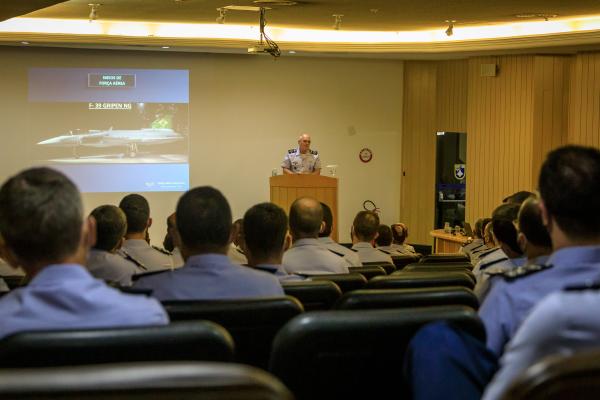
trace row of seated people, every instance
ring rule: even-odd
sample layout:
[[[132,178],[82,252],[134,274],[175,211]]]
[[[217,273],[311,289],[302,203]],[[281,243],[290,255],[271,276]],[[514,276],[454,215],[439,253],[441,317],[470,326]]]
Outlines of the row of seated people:
[[[498,399],[505,395],[512,382],[524,373],[525,369],[547,356],[572,354],[600,346],[600,319],[597,314],[600,298],[597,285],[600,281],[600,214],[596,211],[600,200],[600,152],[597,148],[566,146],[550,152],[542,166],[538,180],[539,198],[533,193],[519,192],[509,197],[494,210],[490,219],[477,224],[475,240],[461,250],[472,259],[476,281],[475,292],[481,303],[478,313],[488,334],[485,342],[475,339],[461,330],[441,322],[424,327],[413,338],[406,364],[415,399],[445,398],[450,399]]]

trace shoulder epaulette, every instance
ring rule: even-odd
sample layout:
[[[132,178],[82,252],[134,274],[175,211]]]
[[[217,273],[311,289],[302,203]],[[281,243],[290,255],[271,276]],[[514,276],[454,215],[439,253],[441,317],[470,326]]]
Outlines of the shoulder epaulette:
[[[348,249],[351,250],[353,252],[358,253],[358,250],[351,248]]]
[[[132,281],[136,281],[141,278],[151,276],[160,274],[172,271],[169,269],[163,269],[165,270],[160,270],[152,271],[136,274],[135,273],[132,277]]]
[[[381,252],[382,252],[388,255],[391,255],[391,252],[384,250],[383,250],[379,248],[375,248],[378,250]]]
[[[496,260],[491,261],[487,263],[482,263],[480,267],[480,270],[482,270],[492,266],[500,262],[502,262],[508,260],[508,257],[503,257]]]
[[[138,267],[143,270],[147,271],[148,269],[143,263],[133,257],[124,250],[122,248],[120,251],[125,259],[133,263]]]
[[[342,257],[346,256],[343,253],[337,252],[331,249],[328,249],[329,251],[338,256]]]
[[[529,265],[521,266],[504,272],[500,274],[504,279],[508,281],[512,281],[532,274],[541,271],[548,269],[552,267],[552,265],[545,265],[531,264]]]
[[[245,256],[245,253],[240,249],[236,247],[235,246],[235,250],[241,254]]]
[[[297,152],[296,151],[296,149],[289,149],[288,152],[289,154]]]
[[[151,247],[155,250],[158,251],[163,254],[171,256],[173,254],[165,249],[152,245]]]
[[[569,285],[562,289],[565,291],[574,291],[595,290],[599,290],[600,288],[600,282],[596,281],[593,282],[574,285]]]
[[[276,274],[277,270],[276,269],[272,269],[259,266],[254,266],[249,268],[255,269],[260,271],[269,273],[274,274]]]
[[[496,247],[491,249],[482,251],[479,255],[479,258],[484,257],[494,252],[495,251],[499,250],[499,247]]]
[[[314,155],[318,155],[318,151],[316,150],[310,150],[310,153]]]

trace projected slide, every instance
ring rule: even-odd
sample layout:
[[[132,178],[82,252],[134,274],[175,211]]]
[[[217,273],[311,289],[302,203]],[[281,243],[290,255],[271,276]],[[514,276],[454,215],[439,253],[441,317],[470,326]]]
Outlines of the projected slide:
[[[51,68],[34,68],[29,70],[29,99],[31,122],[31,150],[38,163],[48,165],[62,171],[74,180],[83,192],[95,192],[186,191],[189,187],[189,72],[185,70]]]

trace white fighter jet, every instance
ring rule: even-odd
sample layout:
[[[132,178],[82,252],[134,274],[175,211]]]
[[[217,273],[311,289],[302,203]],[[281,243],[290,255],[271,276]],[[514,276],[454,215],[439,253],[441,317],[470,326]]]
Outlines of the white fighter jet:
[[[138,145],[155,145],[175,142],[185,139],[182,135],[170,129],[160,128],[150,128],[138,130],[113,130],[112,128],[108,130],[92,130],[87,133],[80,134],[71,132],[67,135],[61,135],[37,143],[37,145],[59,147],[72,147],[74,156],[78,157],[77,152],[77,148],[81,146],[102,148],[105,147],[128,147],[129,157],[135,157],[138,152]]]

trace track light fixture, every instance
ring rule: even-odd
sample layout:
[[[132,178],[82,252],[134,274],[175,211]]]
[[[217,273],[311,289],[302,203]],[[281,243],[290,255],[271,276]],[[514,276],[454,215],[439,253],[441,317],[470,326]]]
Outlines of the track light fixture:
[[[219,24],[224,24],[225,20],[225,16],[227,11],[227,9],[223,8],[217,8],[218,13],[219,11],[219,16],[216,18],[216,22]]]
[[[447,20],[445,21],[449,24],[447,29],[445,30],[445,34],[448,36],[452,36],[453,34],[454,22],[455,24],[456,20]]]
[[[89,3],[88,5],[90,8],[89,18],[89,22],[91,22],[97,20],[98,16],[98,8],[103,4],[97,3]]]
[[[333,14],[334,20],[335,18],[334,22],[333,29],[338,30],[340,29],[342,20],[343,14]]]

